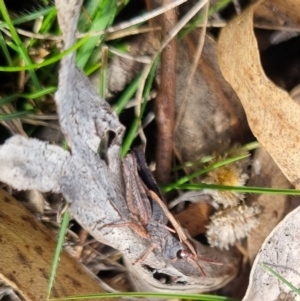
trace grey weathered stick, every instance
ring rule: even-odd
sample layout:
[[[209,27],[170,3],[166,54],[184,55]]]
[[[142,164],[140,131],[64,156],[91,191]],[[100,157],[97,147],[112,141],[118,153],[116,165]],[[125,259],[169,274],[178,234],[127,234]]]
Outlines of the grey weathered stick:
[[[237,261],[232,253],[220,252],[194,242],[197,253],[204,257],[211,258],[223,263],[222,267],[212,268],[209,264],[203,263],[203,268],[206,272],[207,278],[200,277],[198,268],[185,259],[175,261],[169,260],[172,256],[167,252],[178,249],[178,240],[166,229],[161,231],[161,226],[157,223],[150,224],[147,228],[150,237],[149,241],[128,227],[104,227],[109,224],[135,221],[126,204],[125,195],[125,188],[121,170],[120,145],[122,141],[124,130],[117,117],[111,110],[108,104],[97,95],[86,76],[75,65],[75,53],[62,58],[59,76],[59,86],[55,97],[62,130],[66,138],[71,151],[66,151],[57,146],[33,139],[29,139],[19,136],[15,136],[6,141],[4,145],[0,146],[0,180],[11,185],[17,189],[36,189],[43,192],[50,191],[61,192],[70,204],[70,213],[78,222],[98,240],[119,250],[124,254],[130,270],[130,275],[139,289],[152,290],[172,290],[198,292],[202,292],[216,289],[234,277],[237,270]],[[59,23],[61,27],[66,49],[75,42],[77,20],[83,0],[57,0]],[[115,137],[108,149],[107,162],[99,157],[98,150],[101,140],[108,131],[115,133]],[[152,250],[143,262],[132,264],[151,247],[156,240],[161,240],[160,247]],[[156,275],[166,275],[169,281],[165,284],[158,281]]]

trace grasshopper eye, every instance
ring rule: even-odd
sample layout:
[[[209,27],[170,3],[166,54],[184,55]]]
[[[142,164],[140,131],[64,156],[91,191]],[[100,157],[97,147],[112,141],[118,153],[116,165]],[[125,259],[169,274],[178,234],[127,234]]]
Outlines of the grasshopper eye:
[[[177,257],[181,259],[183,259],[187,258],[191,256],[191,254],[188,250],[184,249],[183,250],[179,250],[177,253]]]

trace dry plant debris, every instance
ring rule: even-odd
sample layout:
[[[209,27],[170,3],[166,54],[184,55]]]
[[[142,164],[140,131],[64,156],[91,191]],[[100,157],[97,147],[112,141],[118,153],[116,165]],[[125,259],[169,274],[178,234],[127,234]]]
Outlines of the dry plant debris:
[[[222,185],[233,186],[245,186],[246,182],[249,177],[246,171],[249,160],[248,159],[239,161],[227,164],[223,166],[208,172],[207,176],[203,179],[203,183],[210,184]],[[240,202],[244,200],[245,195],[242,193],[238,193],[231,191],[222,191],[207,189],[203,189],[203,193],[206,193],[212,196],[213,200],[225,208],[237,206]],[[210,164],[213,164],[226,159],[229,156],[222,156],[213,160]]]
[[[250,233],[247,239],[247,247],[249,259],[252,264],[261,246],[266,238],[270,233],[283,218],[285,215],[299,205],[299,197],[294,196],[274,195],[249,195],[247,198],[247,204],[258,204],[262,211],[259,216],[259,226]],[[252,168],[250,177],[249,186],[260,187],[272,187],[291,188],[292,184],[288,181],[274,161],[265,149],[261,148],[256,151],[252,160]]]
[[[116,115],[105,101],[97,95],[86,76],[75,65],[75,54],[71,53],[62,59],[59,75],[59,87],[55,97],[61,127],[71,151],[67,151],[57,146],[33,139],[28,139],[17,135],[9,139],[0,149],[1,180],[18,189],[37,189],[43,192],[50,191],[61,192],[70,204],[70,214],[99,241],[122,251],[131,272],[131,277],[136,279],[134,284],[141,290],[152,291],[207,291],[223,286],[235,276],[239,259],[233,252],[220,252],[191,239],[178,225],[174,234],[166,227],[167,219],[171,220],[174,227],[176,222],[169,213],[165,205],[164,210],[157,215],[154,211],[151,220],[143,224],[141,218],[143,211],[137,217],[130,206],[125,183],[128,178],[122,174],[122,161],[120,157],[120,151],[124,130]],[[75,43],[77,19],[83,1],[71,0],[67,6],[63,0],[57,0],[58,18],[63,35],[65,50]],[[113,132],[115,135],[108,148],[105,161],[98,154],[100,142],[108,132]],[[138,205],[142,204],[136,190],[132,188],[132,195]],[[136,174],[129,172],[129,180],[136,184]],[[149,199],[155,200],[154,192],[150,190],[147,194]],[[211,263],[222,263],[217,268]],[[125,163],[132,157],[126,157]],[[204,269],[206,277],[202,276]],[[167,276],[168,282],[164,281]]]
[[[299,150],[300,146],[300,135],[299,131],[300,125],[300,106],[290,97],[288,93],[279,88],[266,77],[261,65],[257,43],[253,29],[254,18],[258,18],[263,17],[267,19],[275,19],[279,23],[288,24],[292,27],[299,28],[300,24],[299,16],[300,2],[296,0],[284,1],[259,1],[250,7],[242,14],[234,19],[224,29],[221,34],[218,45],[218,55],[221,70],[225,78],[231,85],[242,102],[250,128],[258,140],[268,152],[285,175],[295,187],[300,187],[300,174],[299,170],[300,156]]]
[[[19,189],[33,189],[61,192],[71,204],[71,212],[81,225],[98,240],[123,252],[130,277],[137,290],[162,291],[167,290],[195,292],[214,290],[234,278],[237,272],[239,257],[232,248],[228,252],[204,246],[193,240],[180,229],[181,235],[174,235],[166,228],[157,227],[150,221],[141,218],[143,212],[137,214],[135,208],[128,205],[128,193],[121,170],[122,163],[119,155],[124,129],[120,122],[107,103],[96,94],[85,76],[74,65],[74,54],[63,58],[58,92],[56,98],[61,126],[72,152],[68,152],[56,146],[19,136],[13,137],[0,147],[1,180]],[[252,25],[264,19],[281,28],[287,25],[296,32],[299,28],[299,1],[278,1],[259,1],[229,23],[222,32],[218,47],[220,67],[216,55],[216,44],[210,37],[206,36],[201,58],[196,67],[195,76],[186,88],[186,80],[193,69],[193,59],[195,55],[198,35],[190,35],[179,45],[176,82],[176,112],[178,117],[174,134],[174,152],[180,162],[189,161],[211,152],[235,141],[242,143],[249,133],[243,109],[244,108],[252,131],[291,182],[299,188],[299,106],[284,92],[267,79],[262,69]],[[260,211],[256,205],[256,200],[249,206],[245,206],[243,194],[210,192],[216,202],[220,203],[222,210],[212,215],[207,234],[211,246],[227,249],[237,241],[249,235],[248,245],[256,236],[248,233],[259,223],[257,216]],[[291,272],[298,255],[297,235],[289,218],[275,228],[260,252],[257,262],[261,262],[267,258],[272,265],[286,265]],[[265,291],[259,280],[264,279],[274,287],[273,299],[294,296],[282,286],[272,282],[272,277],[256,263],[246,300],[264,300]],[[67,9],[62,1],[56,1],[66,49],[75,41],[76,20],[81,2],[73,0]],[[227,166],[210,174],[203,182],[235,185],[244,185],[248,176],[237,166]],[[212,258],[223,263],[222,267],[215,267],[203,261],[206,277],[201,277],[198,267],[186,258],[171,258],[169,254],[185,251],[191,241],[190,252],[195,247],[198,254],[206,258]],[[110,75],[120,71],[127,77],[118,79],[118,89],[122,89],[141,67],[134,63],[122,65],[118,66],[111,65]],[[98,157],[99,144],[109,130],[116,134],[108,150],[106,162]],[[131,59],[136,55],[153,54],[154,50],[139,38],[135,41],[136,53],[132,54]],[[260,243],[288,210],[279,205],[275,210],[278,215],[259,239]],[[17,121],[8,123],[13,133],[24,134],[21,123]],[[171,158],[161,160],[166,164],[167,175],[160,178],[163,183],[168,176]],[[262,215],[273,210],[267,200],[262,209]],[[286,276],[297,286],[299,279],[286,272]],[[276,259],[276,248],[282,249],[283,258]],[[258,243],[250,255],[252,261],[259,247]],[[290,254],[285,253],[282,243],[288,244]],[[200,204],[194,204],[193,209],[202,210]],[[297,210],[289,216],[296,221]],[[137,221],[144,230],[136,231]],[[163,222],[166,227],[166,217],[160,212]],[[204,233],[194,228],[193,235]],[[212,212],[206,207],[206,218]],[[290,232],[284,238],[280,231]],[[175,84],[172,73],[172,92]],[[170,140],[166,146],[170,152]],[[288,186],[288,182],[282,181],[283,185]],[[131,187],[137,182],[129,182]],[[167,130],[170,134],[172,125]]]
[[[221,34],[218,46],[218,54],[221,70],[226,80],[230,83],[242,102],[251,129],[258,140],[272,157],[283,173],[295,187],[299,189],[299,170],[298,166],[300,161],[299,150],[300,135],[299,130],[299,119],[300,107],[286,92],[279,88],[268,79],[262,68],[259,55],[258,46],[253,29],[254,19],[264,18],[272,23],[287,24],[291,27],[299,28],[300,22],[299,16],[300,8],[300,1],[282,1],[259,1],[250,7],[226,26]],[[299,241],[298,231],[294,226],[299,216],[299,209],[296,209],[281,222],[270,234],[259,251],[252,270],[249,288],[245,300],[273,300],[284,299],[299,300],[299,297],[280,281],[268,272],[261,264],[264,263],[280,272],[283,277],[291,282],[297,287],[299,283],[298,271]],[[262,165],[254,167],[260,169]]]
[[[259,224],[258,216],[261,212],[260,207],[256,206],[237,205],[237,206],[228,208],[217,212],[210,217],[210,222],[207,228],[207,233],[206,233],[209,243],[212,247],[216,247],[227,250],[236,243],[247,237],[251,231]]]
[[[269,272],[267,270],[264,266],[264,264],[274,270],[295,287],[298,288],[300,284],[300,279],[299,272],[300,268],[299,259],[300,246],[299,227],[300,208],[299,207],[287,215],[273,230],[264,242],[254,262],[251,273],[249,287],[243,301],[270,300],[291,300],[298,301],[300,300],[300,296],[285,284]]]
[[[56,243],[52,233],[43,225],[26,209],[10,195],[2,190],[0,190],[0,231],[1,235],[0,278],[0,283],[4,283],[15,291],[22,301],[40,301],[46,299],[46,295],[51,267],[56,246]],[[60,260],[60,265],[57,271],[56,279],[52,293],[52,297],[59,297],[79,294],[96,293],[101,293],[103,290],[95,279],[88,271],[84,269],[80,263],[65,252],[62,252]]]

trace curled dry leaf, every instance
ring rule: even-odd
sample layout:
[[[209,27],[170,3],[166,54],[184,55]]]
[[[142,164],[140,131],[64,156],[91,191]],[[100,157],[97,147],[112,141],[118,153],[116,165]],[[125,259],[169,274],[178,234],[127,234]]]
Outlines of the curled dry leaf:
[[[201,203],[196,203],[192,204],[189,206],[183,211],[175,216],[176,218],[184,228],[188,230],[189,234],[193,237],[195,237],[198,235],[203,234],[207,231],[205,226],[209,223],[209,217],[213,212],[213,207],[207,203],[205,202],[199,202]]]
[[[300,101],[300,84],[297,85],[297,86],[292,89],[292,91],[290,91],[290,95],[293,99],[299,103]]]
[[[191,66],[195,55],[197,41],[195,35],[191,35],[181,42],[179,46],[177,65],[177,80],[176,103],[177,116],[180,109],[184,106],[184,114],[175,132],[175,152],[181,161],[185,161],[192,160],[206,153],[211,153],[221,146],[225,149],[231,141],[242,141],[247,136],[248,128],[242,106],[236,94],[224,79],[219,69],[216,54],[216,44],[211,38],[207,37],[203,52],[203,56],[197,66],[196,74],[186,94],[186,81],[191,70]],[[205,233],[205,226],[208,220],[209,214],[212,208],[202,204],[195,204],[190,207],[187,212],[183,212],[177,217],[184,226],[188,228],[192,236]],[[140,36],[131,46],[131,50],[132,54],[144,54],[150,51],[153,47],[144,47],[152,40]],[[115,58],[111,66],[111,70],[119,66],[118,62],[122,63],[124,59]],[[121,82],[127,82],[130,72],[127,67],[126,76],[122,77]],[[130,67],[134,74],[137,70],[132,67],[138,65],[130,63]],[[110,72],[110,79],[114,79],[113,72]],[[187,100],[186,104],[182,104],[185,97]],[[193,211],[193,218],[191,218],[191,211]],[[200,214],[201,218],[197,219]],[[123,62],[123,67],[126,66]]]
[[[247,197],[247,202],[251,204],[258,204],[262,211],[258,217],[259,221],[259,226],[250,233],[247,240],[248,255],[251,262],[253,262],[258,251],[265,239],[277,224],[283,219],[286,214],[294,208],[293,202],[290,200],[296,197],[291,198],[290,196],[278,195],[266,195],[268,194],[256,195],[252,194]],[[291,188],[291,185],[270,156],[265,149],[261,148],[256,151],[252,164],[252,171],[249,182],[249,186],[262,187]]]
[[[14,136],[0,146],[0,180],[18,189],[37,189],[41,191],[61,192],[70,205],[70,213],[95,239],[116,249],[123,253],[130,268],[130,276],[137,279],[136,287],[149,291],[177,291],[202,292],[216,289],[227,283],[236,275],[238,263],[236,254],[229,252],[220,252],[196,242],[191,243],[181,228],[177,227],[177,232],[181,231],[180,238],[185,238],[182,242],[157,220],[153,212],[153,223],[144,225],[134,216],[136,211],[129,208],[128,183],[133,185],[138,183],[137,171],[135,167],[125,182],[125,170],[127,161],[123,160],[123,174],[121,167],[120,149],[125,129],[104,99],[100,98],[83,72],[75,66],[75,53],[70,53],[62,59],[59,75],[59,85],[55,97],[60,124],[71,152],[35,139],[27,139],[21,136]],[[73,45],[76,39],[76,26],[83,0],[56,0],[59,24],[63,34],[65,49]],[[115,134],[108,148],[105,161],[100,157],[98,152],[101,139],[109,132]],[[207,276],[203,278],[197,262],[196,254],[208,259],[200,261]],[[142,235],[130,228],[129,225],[142,227],[143,231]],[[187,244],[193,254],[184,252],[184,256],[179,256]],[[216,268],[210,264],[209,259],[223,263]],[[136,200],[140,206],[144,201]],[[166,208],[163,214],[169,213]],[[148,255],[139,261],[144,254]],[[169,214],[169,219],[173,216]]]
[[[181,162],[191,161],[196,159],[203,155],[210,154],[217,150],[226,150],[226,146],[230,146],[230,142],[244,142],[248,132],[248,126],[245,120],[245,115],[241,103],[233,90],[223,77],[221,73],[218,65],[215,40],[207,36],[205,42],[200,61],[198,63],[196,71],[189,87],[186,87],[186,80],[190,73],[195,53],[197,41],[195,35],[189,35],[179,44],[177,70],[176,111],[178,116],[179,112],[183,112],[182,116],[179,116],[178,124],[175,130],[174,137],[174,143],[175,153]]]
[[[176,84],[176,115],[179,116],[179,111],[184,111],[180,119],[174,133],[174,147],[177,157],[183,162],[195,160],[204,154],[210,154],[220,147],[224,150],[229,146],[230,142],[237,141],[241,143],[245,141],[249,131],[244,112],[241,104],[236,94],[230,86],[225,80],[219,68],[217,60],[216,45],[215,41],[211,38],[207,36],[205,42],[201,58],[197,66],[196,72],[187,90],[187,79],[191,71],[196,49],[198,34],[191,34],[181,41],[178,42]],[[127,59],[114,56],[109,67],[109,80],[108,84],[110,92],[115,93],[122,90],[126,84],[132,80],[137,73],[142,67],[140,63],[131,61]],[[158,39],[153,35],[148,35],[144,34],[139,36],[129,43],[132,56],[138,55],[142,55],[154,53],[158,43]],[[120,76],[116,77],[113,75],[117,72]],[[159,74],[156,79],[160,80]]]
[[[294,0],[287,1],[281,0],[273,1],[259,1],[247,9],[244,13],[237,17],[224,28],[221,34],[218,46],[218,52],[220,67],[225,78],[231,85],[239,97],[245,110],[250,127],[256,137],[268,152],[280,168],[285,175],[296,187],[300,187],[300,172],[299,168],[300,160],[300,134],[299,130],[300,126],[300,107],[288,94],[288,93],[277,87],[267,78],[261,66],[257,42],[253,30],[253,20],[259,18],[263,18],[273,23],[275,19],[278,23],[287,24],[291,27],[299,28],[300,24],[300,0]]]
[[[299,232],[300,214],[300,209],[299,207],[286,216],[269,235],[262,246],[254,262],[250,277],[250,281],[248,289],[243,301],[285,300],[291,300],[295,301],[300,300],[300,297],[285,284],[269,272],[263,265],[265,264],[272,269],[297,288],[300,286],[300,263],[299,259],[300,253],[300,236]]]
[[[196,74],[192,80],[190,87],[186,90],[187,79],[189,75],[195,54],[198,36],[192,35],[185,38],[183,42],[179,42],[177,65],[177,80],[176,103],[177,117],[182,109],[184,113],[178,124],[175,133],[174,147],[176,154],[181,161],[185,161],[194,160],[204,154],[212,153],[221,146],[224,150],[231,141],[238,141],[242,142],[244,137],[248,134],[248,129],[243,109],[236,94],[224,79],[219,69],[216,54],[216,44],[210,37],[206,37],[206,41],[203,49],[202,57],[197,66]],[[188,229],[190,234],[194,236],[204,233],[212,208],[206,204],[192,204],[188,209],[177,216],[181,224]],[[134,46],[130,49],[135,54],[139,51],[145,52],[144,46],[149,39],[143,39],[139,36],[139,47]],[[116,58],[112,66],[118,66]],[[149,51],[150,47],[145,48]],[[185,97],[187,101],[183,102]],[[213,249],[218,252],[219,250]]]
[[[27,210],[18,202],[5,191],[0,190],[0,222],[1,244],[0,269],[0,283],[5,283],[7,287],[11,287],[22,299],[28,301],[36,301],[45,300],[51,267],[56,246],[56,243],[51,232],[43,225]],[[52,292],[52,297],[58,297],[92,293],[102,293],[103,291],[96,280],[74,259],[69,256],[66,252],[62,252],[60,259],[60,264],[56,276],[56,280]]]

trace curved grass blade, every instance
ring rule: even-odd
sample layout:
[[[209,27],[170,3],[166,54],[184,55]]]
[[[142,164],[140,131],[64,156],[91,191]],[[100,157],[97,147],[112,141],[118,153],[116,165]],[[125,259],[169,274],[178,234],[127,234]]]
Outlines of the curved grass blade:
[[[26,111],[22,111],[10,114],[0,114],[0,122],[7,121],[9,120],[21,118],[27,116],[35,111],[31,110],[28,110]]]
[[[277,278],[285,284],[296,293],[299,295],[300,295],[300,290],[298,289],[285,279],[279,274],[267,265],[267,264],[264,263],[262,264],[264,268]]]
[[[176,188],[174,185],[173,189],[178,189],[195,190],[208,189],[212,189],[228,191],[232,191],[246,193],[265,194],[286,195],[300,195],[300,190],[291,189],[269,188],[260,187],[238,186],[227,186],[223,185],[207,184],[202,183],[200,184],[186,184],[178,185]]]
[[[51,270],[48,287],[47,294],[47,299],[49,299],[54,282],[57,269],[59,261],[59,258],[62,250],[64,239],[66,233],[70,218],[69,212],[66,210],[63,215],[63,218],[60,230],[57,244]]]
[[[7,72],[16,72],[20,71],[37,69],[43,67],[44,67],[57,62],[65,56],[70,53],[76,50],[86,42],[89,38],[89,34],[83,38],[71,47],[55,56],[50,58],[39,64],[33,64],[26,66],[19,66],[5,67],[1,67],[0,65],[0,71]],[[0,0],[0,1],[4,1],[2,0]]]
[[[95,15],[96,16],[92,16],[92,23],[89,29],[91,31],[98,31],[105,30],[111,24],[114,19],[117,9],[117,4],[116,0],[105,0],[98,2],[97,11]],[[76,60],[77,64],[79,68],[84,69],[87,63],[95,49],[96,46],[99,45],[99,39],[102,43],[102,37],[96,37],[92,37],[78,50]]]
[[[108,56],[108,48],[107,46],[103,46],[101,52],[102,52],[101,59],[100,79],[99,94],[104,100],[106,98],[107,84],[107,74]]]
[[[9,66],[12,66],[13,64],[13,62],[9,52],[4,38],[2,34],[2,32],[0,32],[0,46],[2,50],[4,56]]]
[[[153,82],[156,69],[161,58],[157,57],[154,61],[152,66],[146,83],[145,88],[143,95],[143,101],[141,106],[140,115],[136,117],[135,118],[123,142],[122,149],[122,158],[126,155],[130,148],[134,139],[143,115],[147,102],[146,100],[149,96],[152,85]]]
[[[43,23],[41,27],[39,32],[45,33],[49,32],[50,29],[55,21],[57,14],[57,12],[56,7],[52,7],[54,8],[47,14],[46,15],[43,21]]]
[[[187,35],[193,30],[200,24],[203,23],[204,19],[202,12],[200,12],[197,16],[193,18],[189,24],[187,24],[187,27],[186,27],[180,31],[178,38],[181,39],[185,37]],[[226,7],[226,6],[232,2],[232,0],[220,0],[213,4],[212,5],[209,9],[209,11],[208,15],[211,16],[215,13],[221,10]]]
[[[173,184],[169,184],[164,186],[163,190],[165,193],[175,189],[180,189],[177,187],[182,187],[182,185],[191,180],[210,171],[220,167],[234,162],[240,160],[247,158],[249,155],[247,154],[245,155],[243,155],[237,156],[233,158],[229,158],[225,160],[218,162],[209,166],[208,167],[195,172],[187,176],[181,178]]]
[[[21,24],[26,22],[35,20],[40,17],[43,16],[47,15],[53,11],[56,11],[56,7],[55,6],[51,6],[51,7],[44,8],[31,12],[30,13],[17,18],[11,20],[12,24],[15,25]],[[0,29],[3,28],[8,28],[8,24],[5,22],[0,22]]]
[[[172,171],[180,170],[185,168],[187,167],[191,167],[196,165],[210,162],[211,160],[215,158],[215,156],[211,156],[213,155],[209,156],[204,156],[192,161],[188,161],[184,163],[173,168]],[[255,141],[254,142],[248,143],[233,151],[233,153],[240,153],[243,151],[250,151],[259,148],[260,146],[259,142]],[[232,155],[232,151],[228,152]]]
[[[147,292],[143,293],[112,293],[94,294],[74,296],[67,297],[61,298],[49,299],[53,301],[56,300],[56,301],[65,300],[76,300],[84,299],[107,298],[115,298],[126,297],[147,298],[154,298],[159,299],[157,298],[170,299],[177,299],[207,301],[237,301],[237,299],[235,299],[227,297],[211,295],[199,294],[188,294],[166,293],[158,293]]]
[[[141,78],[141,74],[137,75],[139,76],[136,76],[126,89],[124,91],[120,97],[117,102],[113,107],[113,108],[118,116],[121,112],[122,112],[129,100],[133,97],[136,92],[140,82]]]
[[[3,0],[0,0],[0,10],[2,14],[3,18],[7,24],[14,42],[18,48],[18,52],[20,56],[23,60],[27,66],[33,65],[28,54],[27,50],[24,46],[13,24],[12,23],[9,15]],[[37,77],[34,70],[29,70],[29,73],[33,83],[36,89],[40,88],[40,85]]]
[[[32,99],[40,98],[41,97],[48,94],[53,93],[57,90],[57,87],[47,87],[47,88],[32,92],[33,93],[18,93],[4,97],[0,100],[0,107],[15,100],[19,98]]]

